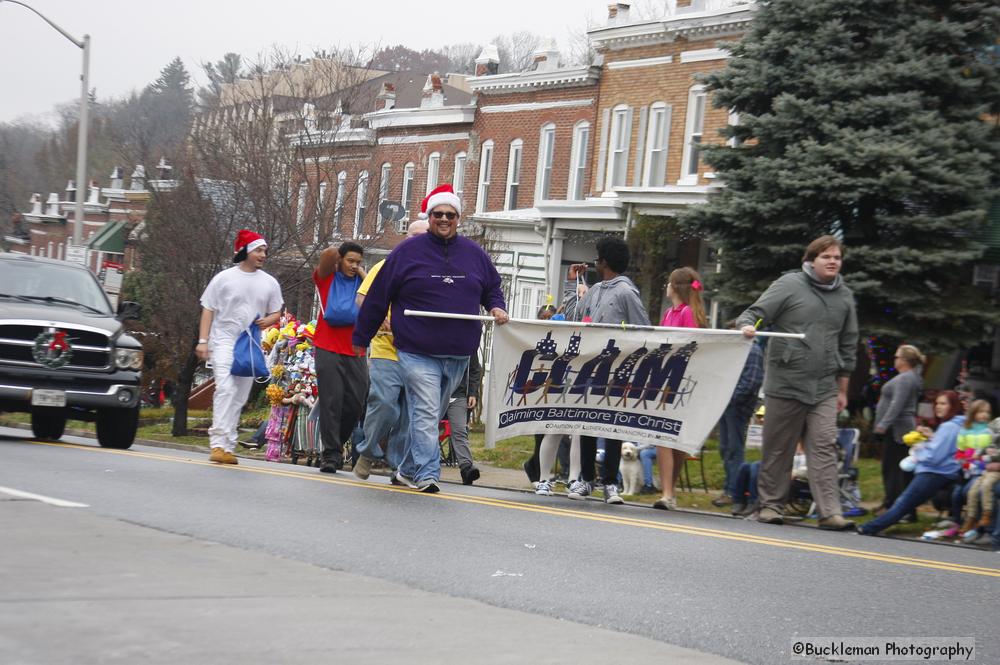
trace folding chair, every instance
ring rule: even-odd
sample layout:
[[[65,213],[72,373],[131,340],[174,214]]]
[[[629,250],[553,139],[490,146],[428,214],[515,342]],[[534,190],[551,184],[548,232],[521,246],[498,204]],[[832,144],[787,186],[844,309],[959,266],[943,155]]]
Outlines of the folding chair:
[[[446,420],[440,420],[439,427],[439,445],[441,456],[441,464],[445,466],[457,466],[457,458],[452,441],[450,421]]]
[[[857,428],[838,428],[837,443],[843,460],[838,475],[838,494],[845,517],[864,515],[868,511],[859,505],[860,495],[857,489],[859,470],[857,466],[860,450],[859,442],[860,432]],[[800,515],[804,517],[815,514],[816,506],[807,481],[795,479],[792,483],[788,503],[786,509],[789,513]]]
[[[688,470],[688,463],[693,462],[697,462],[699,468],[703,489],[705,493],[709,493],[701,451],[693,455],[690,454],[686,456],[682,470],[681,479],[680,477],[682,491],[686,486],[688,492],[693,491]]]

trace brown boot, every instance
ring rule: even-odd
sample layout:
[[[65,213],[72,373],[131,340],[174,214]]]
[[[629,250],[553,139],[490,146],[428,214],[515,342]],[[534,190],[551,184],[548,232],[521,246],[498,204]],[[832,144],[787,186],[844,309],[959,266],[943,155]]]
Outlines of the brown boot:
[[[218,464],[229,464],[234,465],[238,464],[238,459],[233,453],[226,451],[220,447],[213,447],[209,457],[209,461]]]
[[[977,526],[980,530],[988,528],[992,522],[992,511],[988,510],[984,510],[981,518]]]
[[[824,530],[844,531],[853,529],[856,524],[852,521],[844,519],[842,515],[834,515],[819,520],[818,527]]]

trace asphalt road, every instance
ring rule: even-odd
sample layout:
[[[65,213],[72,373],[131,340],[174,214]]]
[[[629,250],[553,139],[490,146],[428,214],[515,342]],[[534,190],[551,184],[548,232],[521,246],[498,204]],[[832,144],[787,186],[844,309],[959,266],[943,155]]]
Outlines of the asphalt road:
[[[138,446],[129,451],[109,451],[70,436],[68,445],[34,443],[15,430],[0,429],[0,487],[86,504],[87,508],[64,508],[0,497],[0,663],[83,662],[81,652],[100,662],[158,653],[177,654],[178,646],[150,644],[148,634],[130,628],[129,615],[109,614],[114,643],[87,637],[85,616],[112,612],[96,599],[105,586],[126,589],[137,616],[147,616],[166,587],[175,589],[171,598],[195,598],[210,604],[222,584],[245,595],[225,600],[228,630],[248,644],[271,655],[314,642],[350,651],[349,662],[385,662],[389,656],[417,662],[578,662],[789,662],[793,637],[975,637],[978,662],[1000,662],[1000,632],[995,628],[1000,584],[1000,554],[682,513],[672,513],[448,484],[439,495],[427,495],[389,486],[384,477],[362,482],[347,474],[321,475],[314,469],[243,460],[237,468],[209,465],[205,455]],[[186,635],[199,646],[197,662],[235,662],[236,651],[210,648],[230,641],[230,633],[199,633],[196,622]],[[84,635],[75,660],[37,639],[68,634]],[[165,556],[187,542],[216,557]],[[177,561],[191,565],[174,571],[184,582],[167,579]],[[252,597],[261,605],[257,613],[246,610]],[[87,567],[99,567],[103,574],[81,575]],[[78,601],[76,613],[59,603]],[[204,607],[190,613],[204,622]],[[44,581],[48,569],[60,583]]]

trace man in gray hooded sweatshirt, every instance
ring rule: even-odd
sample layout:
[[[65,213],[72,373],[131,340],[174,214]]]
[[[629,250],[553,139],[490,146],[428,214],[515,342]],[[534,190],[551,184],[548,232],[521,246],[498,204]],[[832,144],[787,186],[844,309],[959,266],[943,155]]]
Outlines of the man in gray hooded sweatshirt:
[[[639,290],[629,278],[623,275],[629,266],[630,254],[626,242],[620,238],[612,236],[603,238],[596,243],[597,257],[595,265],[601,280],[579,298],[577,292],[577,280],[588,268],[588,264],[573,264],[568,271],[568,281],[563,299],[566,320],[610,324],[651,325],[648,316],[639,297]],[[572,499],[581,499],[590,494],[595,475],[594,464],[597,447],[595,437],[581,436],[581,454],[582,466],[581,479],[572,479],[567,496]],[[602,466],[602,480],[604,484],[604,500],[613,505],[623,503],[616,485],[621,453],[621,441],[606,440],[605,455]]]
[[[827,235],[814,240],[806,247],[801,271],[786,273],[774,282],[737,320],[736,324],[748,338],[760,327],[768,327],[775,332],[804,333],[805,339],[773,338],[769,341],[764,385],[766,413],[763,436],[761,467],[758,475],[759,521],[781,525],[789,490],[793,458],[797,442],[802,440],[806,454],[810,490],[818,508],[820,529],[845,530],[853,527],[853,523],[844,519],[838,493],[837,414],[846,407],[848,381],[854,369],[859,335],[854,298],[840,274],[843,258],[842,245],[835,237]]]

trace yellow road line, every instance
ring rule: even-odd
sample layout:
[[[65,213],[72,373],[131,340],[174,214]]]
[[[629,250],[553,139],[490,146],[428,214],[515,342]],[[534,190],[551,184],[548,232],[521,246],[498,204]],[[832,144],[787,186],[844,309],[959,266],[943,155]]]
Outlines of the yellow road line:
[[[420,495],[425,498],[516,510],[559,517],[566,517],[597,522],[756,544],[860,559],[960,573],[1000,578],[1000,569],[880,553],[727,531],[694,526],[665,523],[650,519],[598,514],[578,509],[542,506],[505,499],[442,493],[428,494],[407,488],[385,484],[377,484],[350,478],[240,465],[235,466],[214,464],[204,459],[195,459],[164,454],[102,448],[85,445],[51,442],[28,441],[33,444],[82,450],[224,469],[383,491]]]

